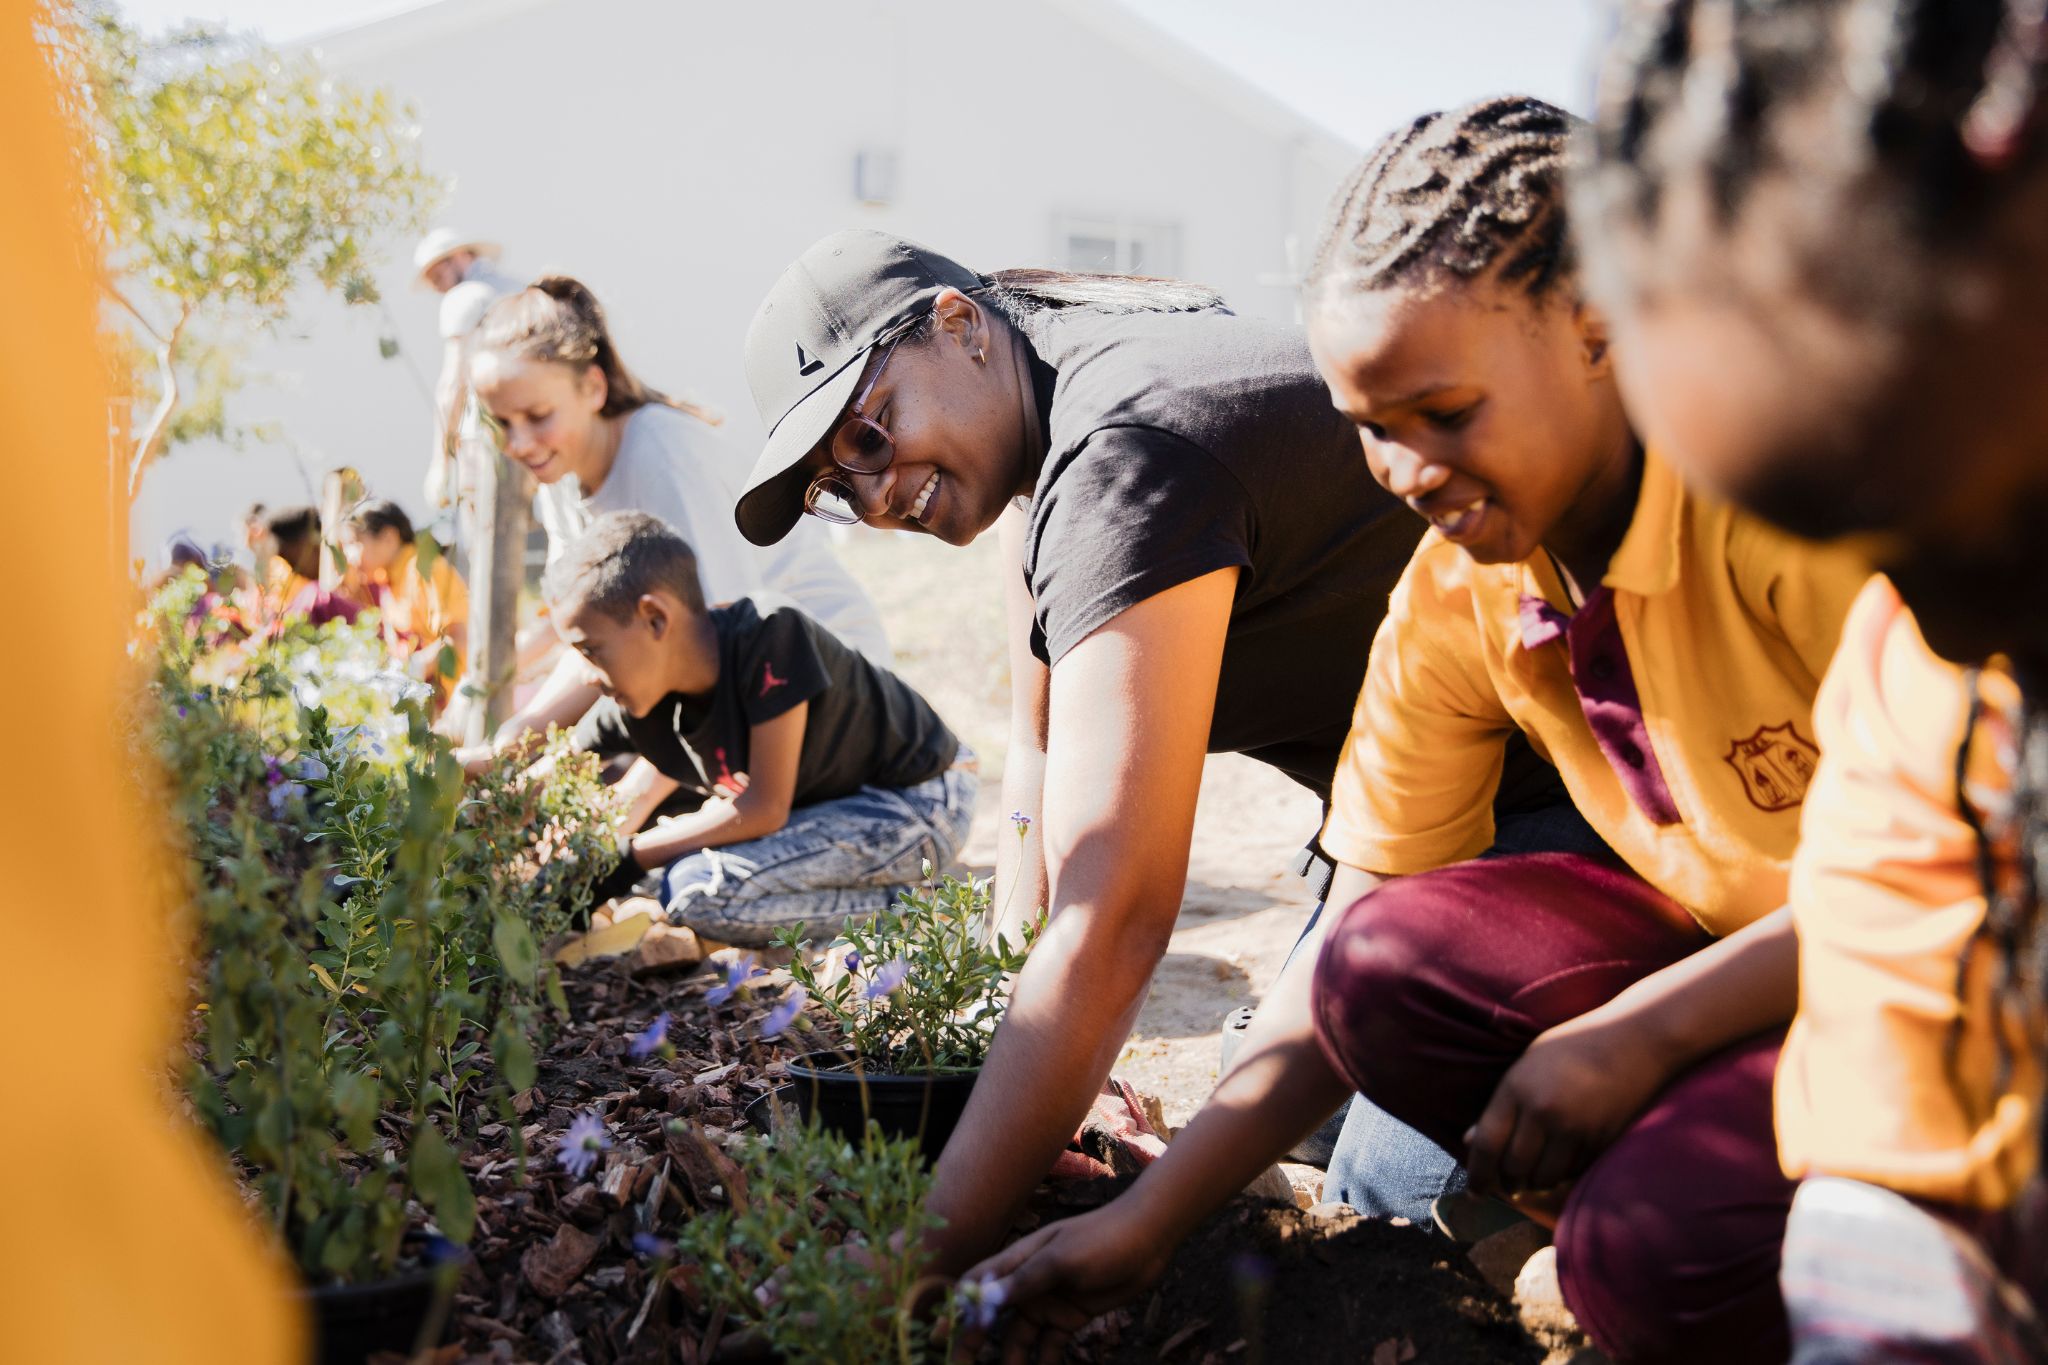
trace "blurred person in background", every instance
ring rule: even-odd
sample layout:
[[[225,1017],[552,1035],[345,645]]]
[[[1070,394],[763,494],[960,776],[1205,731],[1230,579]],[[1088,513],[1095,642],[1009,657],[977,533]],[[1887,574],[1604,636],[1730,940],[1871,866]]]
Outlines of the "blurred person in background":
[[[501,249],[497,242],[471,237],[445,225],[429,232],[415,247],[416,284],[440,294],[438,331],[442,341],[442,360],[434,397],[434,437],[425,489],[428,506],[436,510],[456,507],[458,536],[465,552],[476,543],[474,493],[479,481],[474,461],[489,449],[473,410],[464,369],[468,340],[490,305],[519,289],[521,283],[498,265]],[[475,446],[466,458],[463,452],[466,442]]]

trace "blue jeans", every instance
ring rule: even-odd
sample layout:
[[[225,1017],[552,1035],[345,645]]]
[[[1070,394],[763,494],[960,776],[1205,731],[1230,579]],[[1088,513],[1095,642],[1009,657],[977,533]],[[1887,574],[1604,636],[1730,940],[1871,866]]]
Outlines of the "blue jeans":
[[[1345,1110],[1298,1151],[1315,1157],[1317,1143],[1326,1143],[1324,1199],[1345,1203],[1370,1217],[1403,1217],[1425,1228],[1431,1226],[1431,1206],[1438,1197],[1464,1188],[1465,1170],[1442,1148],[1360,1096],[1354,1096]],[[1604,843],[1573,805],[1566,803],[1497,818],[1495,843],[1482,857],[1538,852],[1608,853]],[[1313,930],[1324,908],[1319,904],[1302,931],[1304,939]]]
[[[669,865],[663,872],[663,898],[672,924],[684,925],[712,939],[748,947],[767,947],[779,931],[801,924],[815,941],[825,943],[851,921],[875,914],[922,880],[925,861],[936,871],[949,866],[965,843],[979,782],[972,755],[964,746],[955,765],[939,776],[909,788],[865,787],[849,796],[793,810],[785,827],[760,839],[695,852]]]

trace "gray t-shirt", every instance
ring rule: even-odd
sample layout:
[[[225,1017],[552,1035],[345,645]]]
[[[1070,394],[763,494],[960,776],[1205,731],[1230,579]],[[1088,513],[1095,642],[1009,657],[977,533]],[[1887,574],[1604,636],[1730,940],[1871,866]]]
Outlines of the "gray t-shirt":
[[[817,622],[885,668],[893,659],[877,609],[823,540],[824,527],[812,519],[775,547],[760,549],[741,537],[734,520],[733,462],[726,445],[708,424],[676,408],[656,403],[628,413],[614,464],[597,492],[585,493],[573,476],[538,489],[533,507],[547,534],[550,563],[598,516],[611,511],[641,511],[668,521],[690,544],[697,557],[706,601],[716,605],[770,589],[791,599]]]

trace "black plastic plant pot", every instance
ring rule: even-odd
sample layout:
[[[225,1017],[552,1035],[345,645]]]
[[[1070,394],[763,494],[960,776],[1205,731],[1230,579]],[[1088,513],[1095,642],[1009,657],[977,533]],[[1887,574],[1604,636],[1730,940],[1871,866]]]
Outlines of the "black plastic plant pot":
[[[328,1285],[306,1289],[303,1294],[313,1330],[315,1365],[361,1365],[371,1356],[384,1351],[410,1356],[418,1346],[440,1345],[453,1314],[443,1311],[432,1341],[419,1341],[435,1315],[437,1291],[445,1275],[451,1299],[464,1251],[446,1243],[423,1252],[430,1264],[385,1280],[359,1284]]]
[[[919,1139],[926,1161],[935,1162],[961,1117],[980,1072],[975,1071],[928,1074],[886,1074],[856,1069],[834,1053],[811,1053],[786,1063],[797,1112],[806,1117],[815,1114],[825,1127],[855,1141],[861,1137],[866,1119],[872,1117],[886,1137]]]

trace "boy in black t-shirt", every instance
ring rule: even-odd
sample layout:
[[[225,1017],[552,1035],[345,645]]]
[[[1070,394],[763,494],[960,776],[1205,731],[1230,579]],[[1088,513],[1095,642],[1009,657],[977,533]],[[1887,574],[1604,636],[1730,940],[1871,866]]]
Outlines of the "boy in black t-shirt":
[[[663,896],[671,921],[725,942],[764,947],[778,930],[801,922],[823,937],[882,907],[921,878],[921,864],[949,865],[966,836],[977,786],[974,759],[920,695],[782,599],[765,594],[709,609],[704,603],[693,551],[667,523],[644,513],[603,515],[549,568],[543,586],[558,633],[601,675],[606,696],[577,728],[576,747],[637,754],[621,786],[632,794],[626,859],[641,869],[665,868]],[[687,812],[638,828],[658,806],[679,800]]]

